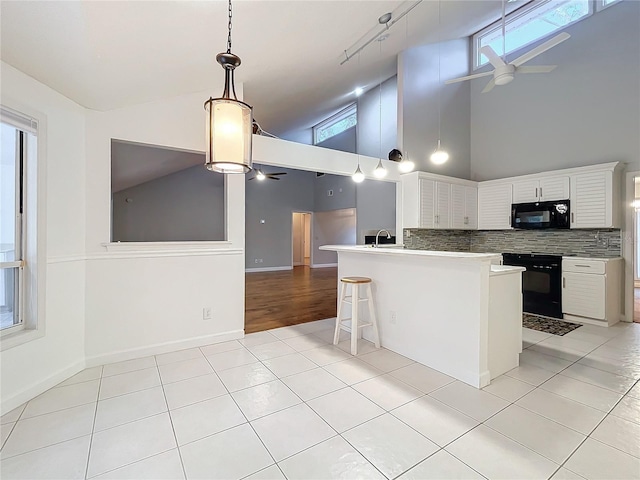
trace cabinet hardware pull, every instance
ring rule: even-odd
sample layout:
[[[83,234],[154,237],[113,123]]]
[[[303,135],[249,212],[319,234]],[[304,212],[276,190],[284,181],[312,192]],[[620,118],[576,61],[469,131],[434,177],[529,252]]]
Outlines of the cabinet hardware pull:
[[[539,194],[541,200],[543,196],[542,190],[542,187],[539,188]]]
[[[574,223],[574,214],[572,211],[571,216],[571,223]]]
[[[575,264],[577,265],[573,265],[576,267],[587,268],[591,268],[591,266],[589,265]]]
[[[566,277],[563,277],[563,288],[566,288]]]
[[[537,200],[538,197],[538,189],[536,186],[535,191],[535,196]]]

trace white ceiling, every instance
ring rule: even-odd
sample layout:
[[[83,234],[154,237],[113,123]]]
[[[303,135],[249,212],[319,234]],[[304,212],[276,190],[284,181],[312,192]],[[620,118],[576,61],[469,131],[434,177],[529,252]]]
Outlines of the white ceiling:
[[[199,164],[204,170],[205,154],[197,153],[155,146],[112,140],[111,147],[111,172],[112,192],[115,193],[123,190],[179,171]]]
[[[209,89],[214,96],[220,92],[223,79],[222,69],[215,61],[215,55],[226,48],[227,2],[219,1],[26,1],[4,0],[0,3],[1,52],[3,60],[89,109],[106,110]],[[408,16],[408,26],[403,19],[391,29],[389,39],[382,43],[374,42],[357,57],[342,66],[338,65],[346,49],[377,25],[377,18],[384,13],[415,2],[357,0],[347,1],[316,0],[306,1],[236,0],[234,4],[233,51],[243,59],[235,80],[244,83],[245,100],[253,104],[256,118],[265,130],[278,134],[292,129],[311,126],[347,100],[354,87],[372,85],[396,73],[396,54],[407,47],[437,41],[438,2],[424,0]],[[442,0],[442,39],[466,37],[500,16],[500,0]],[[521,1],[507,4],[511,10],[520,5]]]

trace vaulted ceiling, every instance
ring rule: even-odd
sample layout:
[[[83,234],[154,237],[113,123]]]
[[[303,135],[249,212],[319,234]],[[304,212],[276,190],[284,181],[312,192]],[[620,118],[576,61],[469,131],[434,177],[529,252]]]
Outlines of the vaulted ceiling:
[[[89,109],[108,110],[204,90],[215,96],[221,93],[223,74],[214,56],[226,48],[227,2],[218,1],[28,1],[2,0],[1,5],[1,59]],[[235,80],[244,84],[245,100],[253,104],[256,117],[265,130],[278,134],[294,128],[311,126],[348,99],[356,86],[373,85],[395,73],[397,54],[407,47],[437,41],[438,2],[427,0],[420,1],[236,0],[233,5],[233,51],[243,59]],[[441,6],[442,40],[467,36],[499,17],[500,0],[443,0]],[[414,3],[419,3],[409,15],[391,28],[385,42],[374,42],[358,56],[340,67],[343,52],[378,25],[377,18],[388,11],[402,11]],[[508,4],[510,9],[520,5],[521,1]]]

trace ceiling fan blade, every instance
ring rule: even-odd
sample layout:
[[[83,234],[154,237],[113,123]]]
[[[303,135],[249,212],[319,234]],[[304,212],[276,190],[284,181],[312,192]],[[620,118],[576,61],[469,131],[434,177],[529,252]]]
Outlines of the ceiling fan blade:
[[[554,70],[558,65],[541,65],[539,66],[525,66],[517,67],[516,73],[523,73],[527,74],[532,73],[548,73]]]
[[[493,79],[491,79],[484,88],[481,93],[486,93],[492,90],[495,86],[495,80]]]
[[[444,83],[446,84],[450,84],[464,81],[487,76],[493,75],[493,71],[489,72],[486,72],[458,78],[453,79],[445,81]]]
[[[286,172],[278,172],[274,173],[270,173],[266,175],[275,175],[273,176],[285,175],[288,173]]]
[[[561,43],[565,41],[571,37],[567,32],[563,32],[558,35],[554,37],[519,57],[510,63],[517,67],[529,61],[539,55]]]
[[[247,180],[249,181],[254,180],[256,177],[252,177]]]
[[[269,177],[269,179],[274,180],[278,180],[279,182],[280,178],[278,177]]]
[[[496,68],[506,65],[503,59],[495,52],[491,46],[486,45],[480,49],[480,52],[487,57],[490,63]]]

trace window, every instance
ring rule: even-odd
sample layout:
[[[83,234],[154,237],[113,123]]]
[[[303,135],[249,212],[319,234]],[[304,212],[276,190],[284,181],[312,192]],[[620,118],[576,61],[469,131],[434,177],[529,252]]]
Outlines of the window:
[[[621,1],[622,0],[597,0],[596,6],[598,12],[608,7]]]
[[[12,332],[24,328],[24,259],[25,245],[24,241],[25,173],[27,150],[31,143],[28,137],[33,136],[35,124],[30,120],[3,108],[0,135],[1,153],[0,170],[0,329],[3,333]]]
[[[593,0],[543,0],[524,7],[506,16],[505,27],[505,33],[506,53],[509,54],[543,38],[549,36],[590,15],[593,11]],[[473,68],[476,69],[488,63],[488,59],[480,53],[480,49],[489,44],[498,55],[503,55],[502,23],[498,21],[473,36],[474,54]],[[601,2],[610,3],[617,0],[597,0]]]
[[[313,127],[314,145],[321,143],[332,137],[341,133],[357,125],[357,105],[354,103],[341,111]]]

